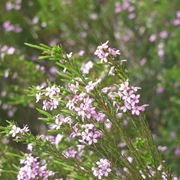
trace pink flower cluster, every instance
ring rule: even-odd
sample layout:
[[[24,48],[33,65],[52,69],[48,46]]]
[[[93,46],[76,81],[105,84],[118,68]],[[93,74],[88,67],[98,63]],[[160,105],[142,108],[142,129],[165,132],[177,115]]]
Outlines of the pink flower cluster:
[[[6,54],[10,55],[14,54],[15,50],[15,48],[11,46],[3,45],[5,46],[0,47],[0,53],[1,53],[0,57],[2,57],[2,59],[5,55]]]
[[[155,42],[157,39],[159,35],[160,38],[163,39],[167,39],[168,37],[168,32],[164,30],[165,31],[162,31],[158,34],[160,35],[156,34],[151,34],[149,38],[149,42]]]
[[[175,26],[179,26],[180,24],[180,10],[179,10],[177,11],[176,12],[176,17],[173,21],[173,25]]]
[[[145,110],[145,107],[149,105],[144,104],[146,105],[138,105],[140,96],[138,93],[136,96],[136,92],[141,88],[138,87],[130,86],[128,81],[127,81],[125,82],[124,83],[120,85],[118,93],[118,96],[123,100],[124,104],[121,108],[122,111],[125,112],[128,110],[130,110],[133,115],[135,114],[136,115],[140,115],[140,112]]]
[[[72,147],[72,146],[66,149],[63,153],[63,155],[67,158],[75,158],[80,160],[83,154],[85,146],[88,145],[90,145],[94,143],[97,143],[97,139],[102,136],[102,135],[101,131],[97,130],[96,131],[95,125],[91,124],[84,124],[80,126],[79,127],[76,123],[72,128],[73,130],[70,135],[69,138],[71,139],[78,138],[78,141],[82,144],[79,144],[74,147]]]
[[[108,97],[112,100],[114,105],[116,108],[121,110],[120,115],[123,111],[125,113],[128,109],[134,115],[140,115],[140,112],[144,111],[146,106],[148,106],[147,104],[143,105],[138,105],[138,104],[140,101],[140,95],[135,93],[141,88],[138,87],[130,86],[128,81],[123,82],[125,83],[120,84],[118,90],[116,90],[116,87],[106,87],[102,89],[102,92],[108,95]],[[119,98],[121,99],[123,104],[119,103],[120,102],[116,100],[117,97],[121,97]]]
[[[43,103],[43,109],[46,110],[50,110],[57,109],[57,108],[59,104],[59,97],[58,97],[60,93],[60,88],[59,88],[54,85],[53,86],[45,88],[44,90],[43,87],[39,87],[38,85],[37,90],[43,90],[44,92],[37,93],[36,96],[36,102],[39,102],[39,100],[44,98]]]
[[[135,8],[130,1],[126,1],[121,3],[119,2],[118,1],[115,5],[115,13],[117,13],[117,14],[125,10],[129,11],[128,12],[128,19],[134,19],[136,16],[135,12]]]
[[[77,137],[80,139],[78,141],[85,145],[90,145],[94,143],[97,143],[97,139],[102,136],[102,132],[99,130],[97,130],[94,124],[83,124],[80,126],[79,127],[76,123],[73,127],[72,125],[72,131],[69,137],[69,138],[73,139]]]
[[[78,116],[79,116],[82,118],[83,122],[85,118],[89,119],[92,118],[98,122],[104,122],[105,118],[105,114],[101,112],[97,112],[95,107],[93,105],[94,99],[92,98],[87,94],[83,92],[79,94],[74,96],[72,99],[71,98],[67,104],[67,108],[68,106],[69,110],[73,110],[73,111],[77,112]],[[86,87],[86,88],[90,90],[91,88],[90,89]]]
[[[29,128],[26,126],[25,125],[22,129],[18,127],[15,125],[13,125],[11,131],[10,129],[9,135],[11,135],[11,136],[16,138],[17,139],[21,138],[23,136],[28,132],[29,132]]]
[[[153,42],[157,41],[158,37],[159,37],[159,38],[164,40],[168,38],[169,33],[168,32],[164,30],[165,31],[161,31],[158,36],[158,34],[152,34],[149,38],[149,42],[153,43]],[[162,42],[160,42],[157,47],[158,55],[160,58],[163,58],[165,53],[164,50],[164,43]]]
[[[75,158],[77,154],[77,152],[73,147],[69,147],[64,153],[64,156],[67,158]]]
[[[158,51],[158,54],[161,59],[164,55],[164,45],[165,44],[161,43],[159,44],[158,45],[158,49],[157,47]]]
[[[9,1],[6,3],[6,10],[8,10],[8,11],[13,9],[18,10],[22,9],[21,8],[21,1],[23,0],[17,0],[13,3]]]
[[[98,130],[96,130],[95,126],[92,124],[84,124],[83,126],[82,124],[82,129],[85,129],[80,133],[81,139],[80,138],[79,142],[90,145],[94,143],[97,143],[97,138],[101,137],[102,135],[102,133]]]
[[[95,111],[95,107],[92,106],[92,102],[95,101],[91,98],[85,93],[81,93],[78,95],[76,95],[72,98],[74,99],[69,100],[68,104],[67,102],[67,108],[68,106],[69,110],[73,110],[73,111],[77,112],[78,116],[81,116],[84,121],[84,119],[85,117],[89,119],[91,118]]]
[[[13,25],[10,21],[6,21],[3,23],[3,27],[6,32],[14,32],[19,33],[23,30],[22,29],[19,25]]]
[[[102,62],[108,62],[108,58],[113,57],[111,58],[115,58],[117,55],[121,55],[120,54],[119,50],[117,50],[114,48],[109,47],[108,42],[107,40],[107,42],[97,47],[96,51],[93,53],[98,56],[98,57],[101,61]]]
[[[110,160],[104,159],[100,159],[100,160],[96,162],[96,164],[97,166],[92,168],[93,174],[95,176],[99,178],[97,179],[102,179],[104,176],[107,177],[111,171],[111,165],[109,161]]]
[[[84,149],[85,146],[83,145],[77,145],[77,148],[76,149],[72,147],[70,147],[63,153],[66,158],[75,158],[80,159],[82,156]]]
[[[21,167],[17,176],[17,179],[20,180],[26,180],[37,179],[42,178],[44,180],[48,180],[49,177],[54,176],[54,172],[47,170],[47,165],[46,163],[42,165],[39,163],[41,162],[39,162],[37,157],[32,156],[32,154],[26,154],[26,158],[25,159],[20,161],[20,164],[25,165]]]

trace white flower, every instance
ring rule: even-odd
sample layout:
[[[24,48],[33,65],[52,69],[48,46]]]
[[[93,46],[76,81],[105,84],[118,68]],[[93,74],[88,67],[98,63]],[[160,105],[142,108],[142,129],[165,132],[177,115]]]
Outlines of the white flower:
[[[11,136],[16,138],[17,139],[18,139],[24,135],[25,133],[29,132],[29,128],[26,126],[25,125],[22,129],[18,127],[15,125],[13,125],[10,132],[9,131],[9,135],[11,135]]]
[[[66,54],[66,55],[69,60],[72,56],[72,52],[68,53],[70,54]]]
[[[101,45],[96,48],[98,49],[106,49],[110,46],[108,46],[109,41],[107,41]]]
[[[90,69],[92,69],[94,64],[93,63],[92,61],[88,61],[86,64],[82,64],[81,69],[82,73],[87,74],[89,74]]]

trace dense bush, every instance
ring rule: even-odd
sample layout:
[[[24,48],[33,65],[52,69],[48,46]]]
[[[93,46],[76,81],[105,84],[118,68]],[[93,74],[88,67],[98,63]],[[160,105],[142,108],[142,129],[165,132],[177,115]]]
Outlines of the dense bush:
[[[61,44],[66,51],[70,53],[72,51],[79,67],[81,63],[89,62],[89,67],[96,61],[92,55],[99,43],[109,40],[112,45],[120,50],[122,59],[127,59],[127,64],[129,71],[129,79],[135,84],[142,87],[141,96],[142,102],[150,104],[146,111],[146,117],[152,131],[154,139],[158,144],[158,148],[162,153],[163,157],[172,171],[179,175],[179,164],[178,164],[180,152],[179,135],[180,128],[179,123],[179,104],[180,100],[179,91],[180,86],[179,75],[179,63],[180,55],[179,51],[180,43],[180,32],[179,28],[180,22],[180,4],[179,0],[170,1],[166,0],[143,1],[143,0],[120,1],[92,0],[87,1],[77,0],[73,1],[69,0],[57,0],[51,1],[43,0],[39,0],[35,2],[30,0],[26,1],[17,0],[8,1],[2,0],[0,3],[0,20],[1,26],[0,31],[1,35],[0,42],[0,102],[1,126],[8,126],[7,120],[12,120],[22,127],[27,123],[33,135],[42,134],[46,131],[46,124],[40,120],[37,120],[39,116],[36,110],[37,105],[29,94],[28,88],[32,86],[56,84],[61,85],[63,80],[56,73],[59,68],[51,61],[43,61],[38,58],[38,51],[28,48],[23,44],[26,42],[37,44],[40,42],[50,45]],[[24,151],[25,147],[21,143],[15,144],[10,140],[10,146],[7,144],[2,145],[13,151],[15,147]],[[109,82],[115,83],[117,81],[109,78]],[[100,74],[101,68],[95,71]],[[2,138],[3,142],[7,142]],[[11,162],[10,158],[7,162]]]
[[[19,170],[14,164],[9,170],[2,170],[2,172],[15,173],[16,167],[18,170],[17,179],[36,179],[40,178],[47,179],[50,177],[59,178],[71,177],[77,179],[92,179],[93,176],[99,179],[103,179],[107,177],[111,179],[129,179],[133,174],[133,179],[171,179],[172,175],[165,166],[165,162],[161,158],[157,148],[154,143],[149,129],[145,121],[142,113],[148,105],[140,105],[140,96],[138,93],[139,87],[132,86],[127,78],[127,72],[124,66],[124,60],[120,61],[118,56],[120,55],[120,51],[110,47],[107,42],[97,47],[97,49],[94,54],[100,59],[94,62],[81,63],[79,58],[71,53],[66,54],[60,46],[49,47],[42,44],[39,46],[28,44],[27,45],[41,50],[43,55],[38,58],[42,59],[47,58],[55,62],[59,69],[58,73],[61,78],[61,85],[44,84],[30,89],[28,94],[35,97],[37,102],[42,102],[42,109],[36,108],[43,116],[39,118],[47,124],[47,132],[37,136],[33,135],[29,130],[28,126],[20,128],[10,121],[7,127],[1,127],[1,133],[6,136],[12,138],[17,142],[21,142],[27,145],[28,153],[24,154],[20,161],[21,166]],[[12,154],[12,158],[21,156]],[[53,171],[46,169],[49,167]],[[4,153],[6,157],[7,152]]]

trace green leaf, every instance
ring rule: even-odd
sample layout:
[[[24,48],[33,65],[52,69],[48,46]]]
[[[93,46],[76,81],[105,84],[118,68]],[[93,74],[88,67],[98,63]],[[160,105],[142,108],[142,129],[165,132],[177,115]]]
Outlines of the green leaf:
[[[39,110],[37,111],[44,115],[48,117],[48,118],[52,118],[52,115],[49,113],[45,111],[38,108],[35,109]]]
[[[32,48],[39,49],[39,50],[43,50],[43,51],[47,49],[41,46],[35,45],[28,43],[23,43],[26,45]]]

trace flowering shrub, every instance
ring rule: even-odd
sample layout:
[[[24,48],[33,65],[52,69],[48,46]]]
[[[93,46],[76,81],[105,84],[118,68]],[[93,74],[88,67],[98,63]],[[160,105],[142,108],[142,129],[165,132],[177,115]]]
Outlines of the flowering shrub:
[[[1,35],[0,42],[0,116],[1,125],[7,125],[5,119],[13,119],[22,129],[26,123],[33,133],[44,134],[45,124],[41,121],[37,120],[38,114],[34,107],[40,108],[40,104],[44,101],[45,107],[58,108],[56,97],[52,100],[44,95],[37,105],[32,99],[24,90],[33,85],[38,85],[43,87],[43,89],[57,84],[61,86],[61,79],[56,75],[57,67],[53,65],[53,62],[37,60],[38,53],[36,50],[25,48],[24,42],[32,42],[36,45],[39,41],[51,45],[61,43],[66,50],[75,52],[73,54],[78,57],[81,65],[80,70],[83,74],[94,73],[94,68],[98,72],[103,69],[99,66],[94,66],[92,57],[96,47],[100,42],[109,39],[113,47],[118,47],[121,51],[122,60],[126,56],[131,81],[128,81],[131,86],[135,84],[141,87],[143,91],[140,91],[142,104],[146,103],[150,104],[146,111],[146,118],[152,131],[154,138],[159,145],[158,149],[163,153],[163,157],[167,160],[168,166],[179,175],[179,151],[180,147],[179,140],[179,99],[180,101],[179,90],[180,85],[179,78],[179,63],[180,55],[179,50],[180,42],[179,44],[180,33],[179,29],[180,21],[180,12],[179,14],[180,0],[175,0],[171,1],[161,0],[146,1],[142,0],[90,0],[86,1],[78,0],[55,0],[51,1],[45,0],[39,0],[35,1],[29,0],[24,1],[20,0],[1,0],[0,7],[0,31]],[[98,47],[99,56],[105,59],[113,57],[108,49],[100,51]],[[96,82],[101,80],[102,77],[88,81],[87,90],[91,90],[91,83],[96,86]],[[49,139],[53,143],[59,140],[61,136],[56,137],[50,135],[45,139]],[[127,129],[129,126],[129,119],[125,118],[122,123]],[[104,123],[107,128],[113,125],[108,118]],[[113,65],[109,71],[109,75],[115,74]],[[67,86],[72,88],[78,86],[78,82]],[[104,91],[110,88],[106,83]],[[118,86],[115,91],[111,90],[109,92],[118,92]],[[10,149],[16,145],[10,143]],[[127,114],[132,110],[127,109]],[[108,79],[116,79],[114,76]],[[48,79],[49,84],[44,82]],[[92,105],[97,102],[92,101]],[[100,84],[104,84],[104,80]]]
[[[41,103],[41,108],[37,108],[42,117],[38,118],[47,124],[47,132],[39,135],[35,135],[29,131],[27,125],[20,129],[10,121],[8,127],[1,127],[1,133],[27,145],[27,153],[22,153],[16,156],[21,160],[19,166],[13,171],[17,172],[17,179],[28,179],[26,180],[41,178],[45,180],[51,177],[54,179],[61,178],[90,179],[130,179],[133,175],[133,179],[172,179],[172,175],[168,170],[157,149],[152,138],[150,131],[145,121],[143,112],[147,105],[139,105],[140,99],[140,95],[136,92],[141,88],[130,85],[130,81],[127,78],[127,71],[125,67],[125,61],[119,60],[119,51],[109,46],[108,41],[97,48],[95,53],[100,59],[93,60],[93,65],[88,73],[82,73],[82,65],[79,59],[74,55],[65,53],[60,46],[54,46],[50,47],[43,45],[39,46],[28,44],[28,46],[42,50],[42,54],[39,58],[47,58],[54,61],[58,67],[59,78],[61,78],[61,84],[49,84],[46,86],[34,86],[29,90],[29,94],[34,97],[37,103]],[[103,56],[99,56],[98,50],[106,51],[107,49],[117,53],[107,54],[105,61]],[[10,172],[2,167],[2,172]]]

